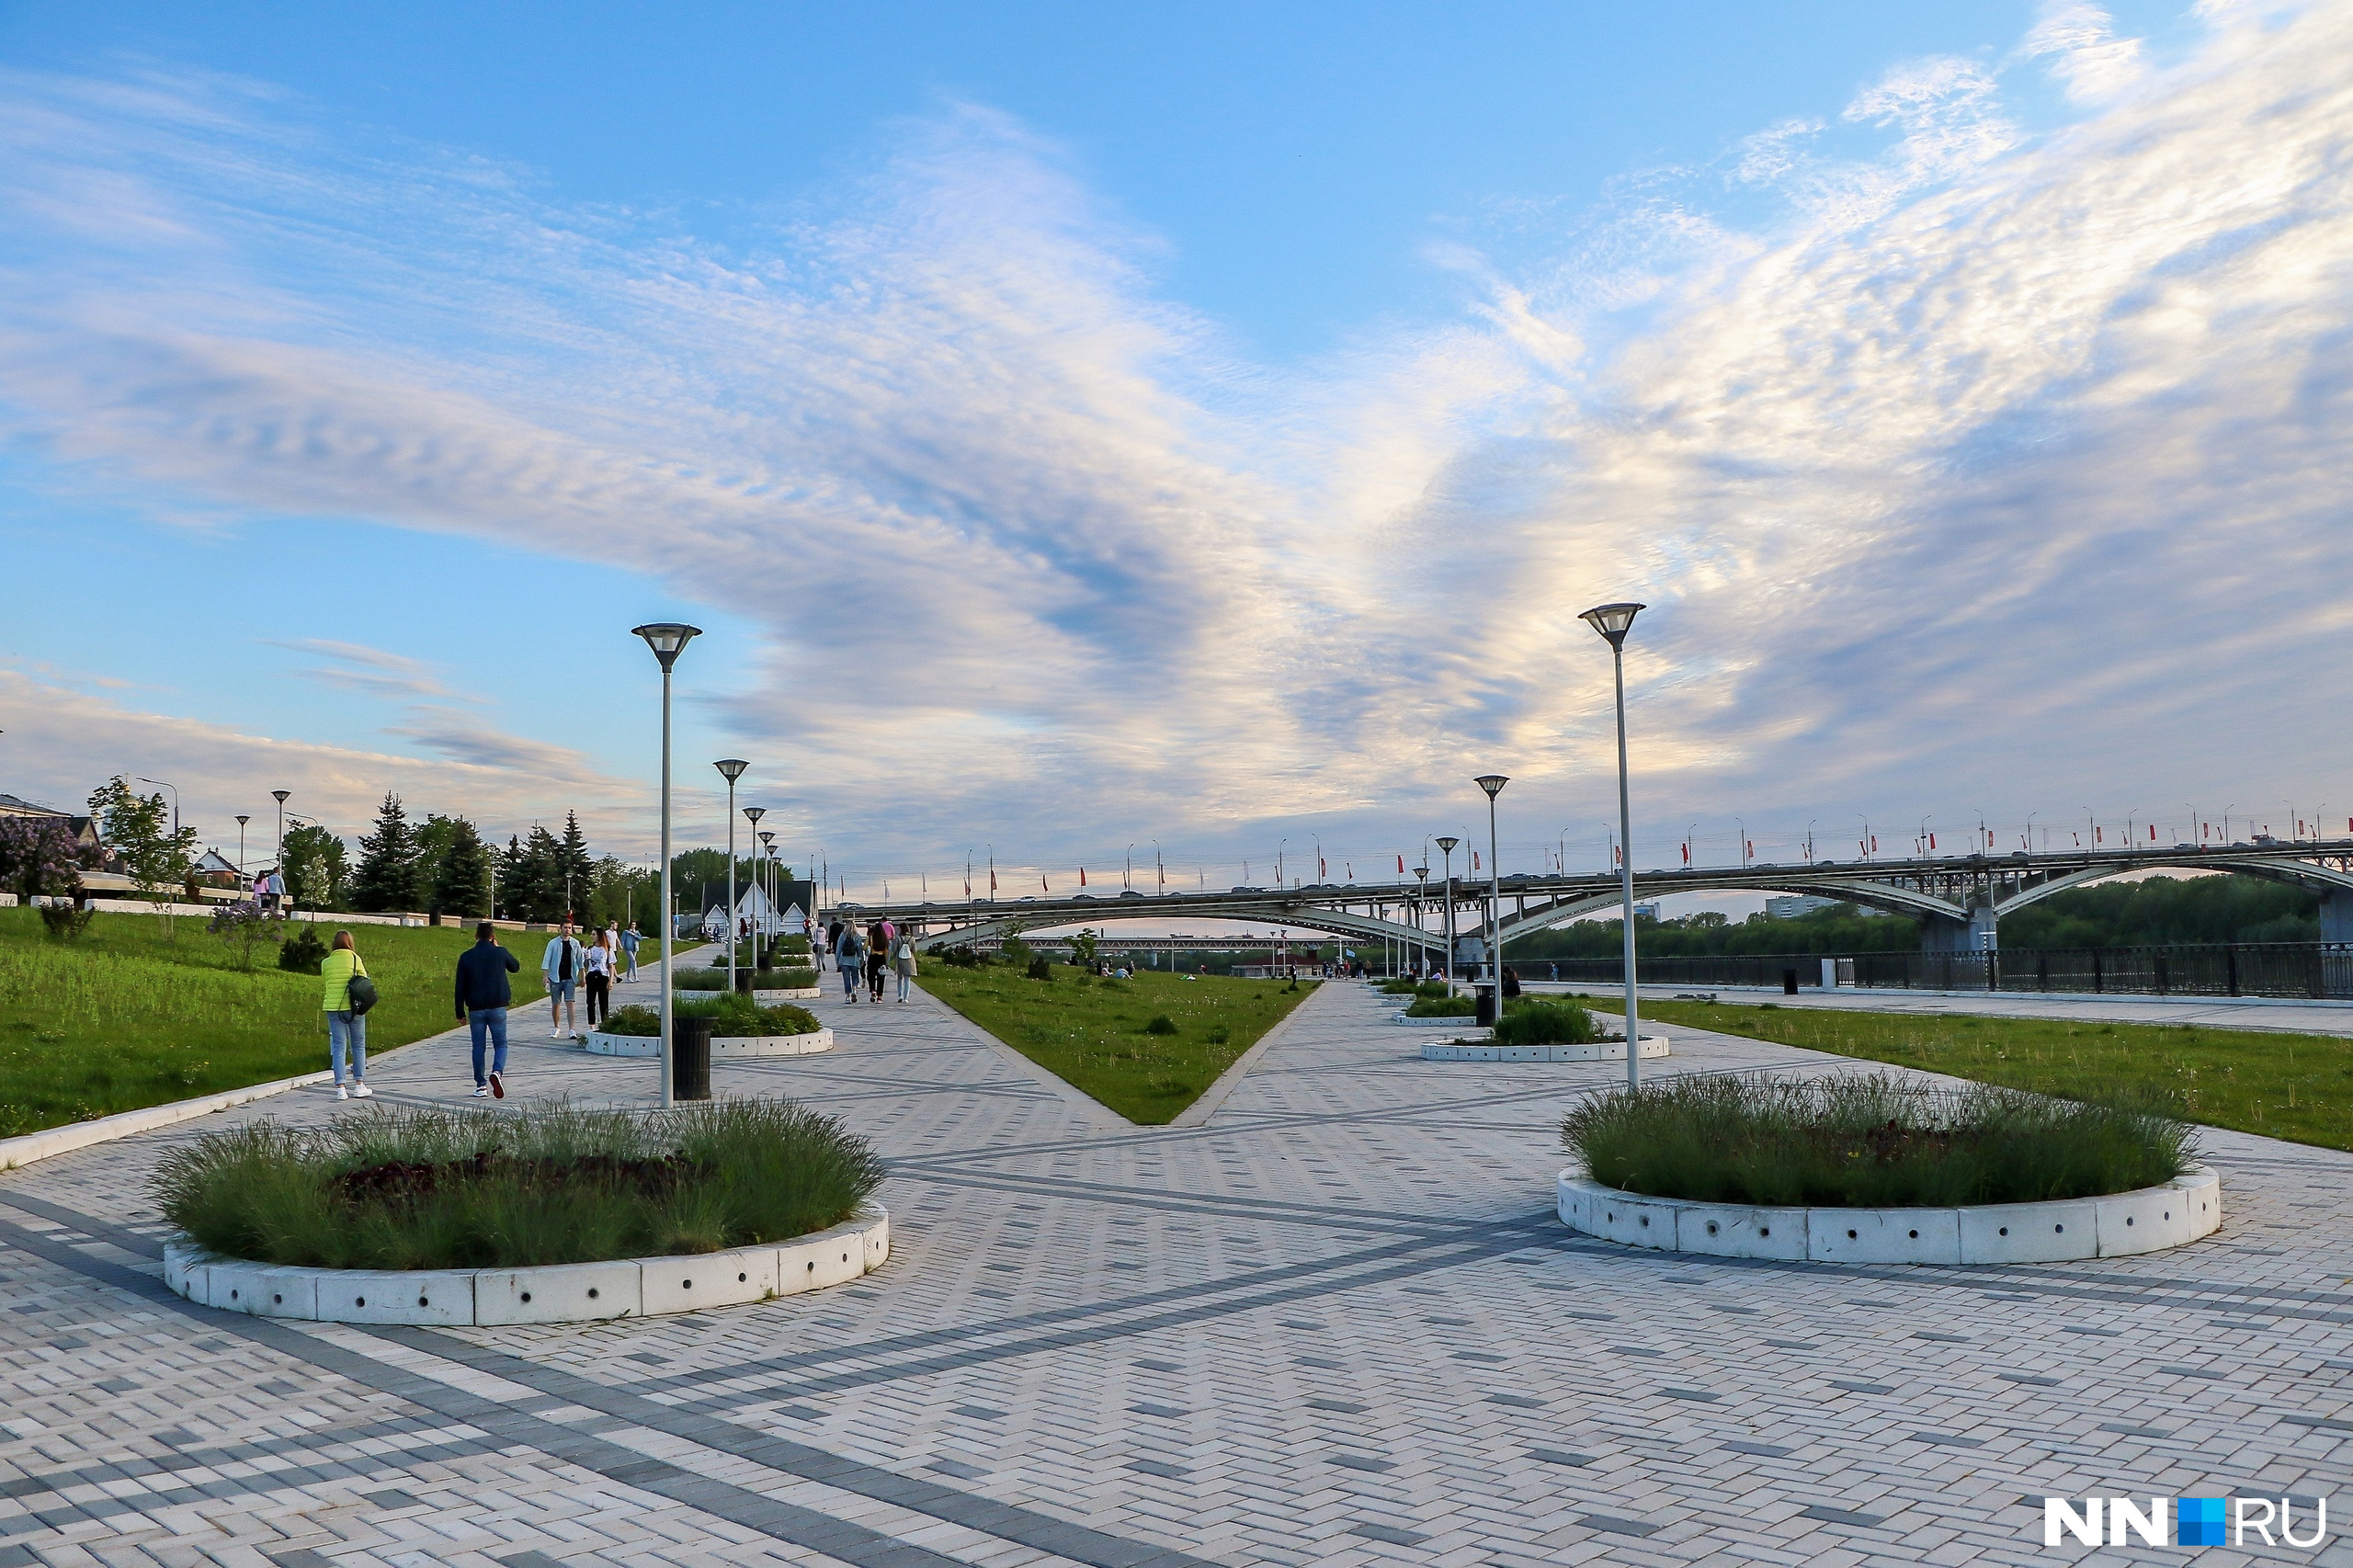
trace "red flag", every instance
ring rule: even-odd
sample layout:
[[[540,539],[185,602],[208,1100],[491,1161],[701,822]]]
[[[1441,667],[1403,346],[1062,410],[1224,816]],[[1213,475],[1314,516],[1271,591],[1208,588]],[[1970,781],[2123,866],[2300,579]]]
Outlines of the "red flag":
[[[1397,867],[1399,875],[1402,876],[1405,870],[1404,858],[1400,854],[1397,858]]]
[[[1932,831],[1928,838],[1928,846],[1932,853],[1937,848],[1936,836]]]
[[[1472,853],[1472,869],[1474,871],[1481,869],[1480,859],[1478,852],[1474,849]]]
[[[1327,879],[1328,875],[1327,862],[1319,855],[1319,881]]]
[[[1691,859],[1690,845],[1687,841],[1682,846],[1682,860],[1688,866]]]
[[[1047,892],[1051,892],[1050,885],[1045,875],[1041,873],[1041,890]]]
[[[1082,888],[1087,886],[1087,881],[1086,872],[1083,865],[1079,869],[1080,881]]]
[[[1870,843],[1871,852],[1875,853],[1877,846],[1876,841],[1876,835],[1870,835]]]

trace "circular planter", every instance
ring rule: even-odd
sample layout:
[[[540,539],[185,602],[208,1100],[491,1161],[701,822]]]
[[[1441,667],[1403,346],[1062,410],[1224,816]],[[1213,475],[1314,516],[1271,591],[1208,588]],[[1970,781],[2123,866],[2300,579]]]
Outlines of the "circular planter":
[[[1489,1042],[1453,1040],[1427,1041],[1420,1049],[1423,1059],[1430,1061],[1523,1062],[1625,1062],[1627,1053],[1622,1038],[1582,1044],[1532,1045],[1501,1045]],[[1670,1054],[1668,1036],[1641,1036],[1640,1060],[1661,1059]]]
[[[1412,1016],[1404,1008],[1393,1012],[1392,1021],[1400,1025],[1423,1028],[1446,1027],[1449,1023],[1459,1021],[1461,1027],[1468,1028],[1481,1027],[1473,1024],[1474,1014],[1467,1014],[1446,1016],[1430,1015]]]
[[[835,1039],[830,1028],[822,1028],[814,1031],[792,1035],[759,1037],[713,1037],[710,1049],[714,1059],[811,1054],[833,1050]],[[609,1034],[593,1030],[583,1038],[587,1051],[605,1055],[651,1058],[659,1054],[658,1037]]]
[[[1657,1250],[1734,1257],[1849,1263],[1965,1265],[2075,1261],[2151,1253],[2183,1244],[2215,1232],[2222,1220],[2218,1175],[2210,1168],[2193,1165],[2175,1181],[2131,1192],[2089,1199],[1959,1208],[1815,1208],[1722,1205],[1636,1195],[1604,1186],[1569,1169],[1557,1178],[1556,1211],[1564,1224],[1601,1239]]]
[[[308,1321],[446,1326],[487,1326],[584,1322],[678,1312],[770,1300],[847,1282],[881,1267],[890,1254],[889,1220],[883,1206],[868,1203],[849,1222],[788,1241],[713,1253],[509,1269],[378,1271],[292,1267],[217,1256],[184,1240],[165,1244],[164,1278],[168,1288],[191,1301],[226,1311]]]

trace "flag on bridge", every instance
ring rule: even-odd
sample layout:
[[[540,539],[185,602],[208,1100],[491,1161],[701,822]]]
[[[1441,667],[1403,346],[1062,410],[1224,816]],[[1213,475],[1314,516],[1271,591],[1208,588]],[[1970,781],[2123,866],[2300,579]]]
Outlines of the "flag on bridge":
[[[1405,864],[1404,856],[1400,853],[1397,858],[1397,868],[1398,873],[1402,877],[1405,870]]]
[[[1080,881],[1082,888],[1086,887],[1087,884],[1086,875],[1083,865],[1079,869]]]
[[[1478,852],[1473,848],[1472,855],[1472,869],[1476,871],[1482,868]]]

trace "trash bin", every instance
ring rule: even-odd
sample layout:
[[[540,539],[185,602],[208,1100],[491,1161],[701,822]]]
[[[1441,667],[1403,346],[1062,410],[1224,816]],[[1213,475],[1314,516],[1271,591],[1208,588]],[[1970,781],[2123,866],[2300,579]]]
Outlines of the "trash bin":
[[[677,1101],[710,1099],[710,1064],[713,1019],[710,1016],[674,1015],[671,1061],[673,1096]]]
[[[737,993],[748,995],[755,990],[756,971],[748,967],[739,967],[734,973],[734,988]]]
[[[1793,968],[1784,968],[1782,974],[1782,993],[1787,995],[1795,995],[1799,994],[1799,981],[1798,971]]]
[[[1493,983],[1480,983],[1474,986],[1475,1008],[1474,1022],[1481,1027],[1492,1027],[1496,1023],[1498,1016],[1496,987]]]

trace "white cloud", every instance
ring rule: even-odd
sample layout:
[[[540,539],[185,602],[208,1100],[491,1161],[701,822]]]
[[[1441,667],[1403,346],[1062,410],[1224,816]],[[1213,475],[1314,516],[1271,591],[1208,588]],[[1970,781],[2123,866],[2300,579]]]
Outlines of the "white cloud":
[[[2225,791],[2245,773],[2315,781],[2336,764],[2293,694],[2344,658],[2347,380],[2335,361],[2353,301],[2345,139],[2353,127],[2353,20],[2333,5],[2255,20],[2230,14],[2182,64],[2159,70],[2086,6],[2049,11],[2020,56],[2053,62],[2086,118],[2032,139],[2004,110],[1995,70],[1944,57],[1893,69],[1828,123],[1796,119],[1741,143],[1711,178],[1786,194],[1787,210],[1743,227],[1707,210],[1699,176],[1654,181],[1525,267],[1453,251],[1472,302],[1459,320],[1381,330],[1321,364],[1285,370],[1240,363],[1212,327],[1153,293],[1150,243],[1114,223],[1023,130],[978,108],[914,131],[871,176],[731,246],[683,238],[670,222],[548,210],[502,172],[430,156],[361,161],[234,85],[156,81],[124,88],[17,77],[0,130],[0,213],[22,227],[0,313],[0,399],[58,460],[213,507],[338,514],[596,555],[767,628],[763,676],[728,718],[788,751],[833,842],[1121,842],[1140,824],[1207,837],[1265,817],[1458,809],[1463,775],[1504,757],[1524,809],[1601,813],[1607,670],[1575,609],[1628,594],[1658,606],[1636,638],[1637,756],[1661,811],[1831,801]],[[447,714],[414,716],[402,736],[466,765],[560,777],[579,762]],[[437,702],[429,668],[317,648],[335,679]]]

